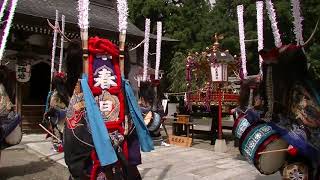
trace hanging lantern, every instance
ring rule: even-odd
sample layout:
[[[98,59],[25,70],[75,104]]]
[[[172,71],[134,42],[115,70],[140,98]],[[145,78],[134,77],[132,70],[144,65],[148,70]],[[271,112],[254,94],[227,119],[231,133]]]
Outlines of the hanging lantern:
[[[224,82],[228,81],[228,64],[232,63],[234,60],[233,56],[227,51],[222,52],[220,51],[215,51],[217,52],[213,52],[210,57],[210,64],[212,81],[215,82]]]
[[[16,68],[16,78],[18,82],[28,82],[30,80],[31,74],[31,66],[30,64],[18,65],[17,63]]]
[[[228,73],[227,69],[228,65],[224,63],[211,63],[211,73],[212,81],[215,82],[223,82],[228,81]]]
[[[223,36],[221,35],[215,34],[213,38],[214,38],[215,42],[212,48],[212,51],[209,56],[210,65],[212,82],[224,82],[228,81],[228,64],[231,64],[235,62],[234,57],[230,54],[228,50],[222,51],[220,49],[220,43],[217,41],[223,39]]]

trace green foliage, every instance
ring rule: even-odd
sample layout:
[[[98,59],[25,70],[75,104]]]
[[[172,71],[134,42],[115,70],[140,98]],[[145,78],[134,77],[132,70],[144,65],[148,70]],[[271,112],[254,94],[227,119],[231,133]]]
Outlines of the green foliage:
[[[244,5],[245,39],[257,39],[256,20],[256,7],[252,0],[239,0],[235,1],[217,0],[215,7],[210,7],[208,1],[204,0],[129,0],[130,19],[140,28],[144,30],[144,21],[146,17],[150,18],[152,22],[152,32],[156,32],[156,21],[161,20],[163,23],[164,35],[179,40],[172,48],[166,49],[166,53],[171,54],[162,60],[171,66],[165,69],[169,84],[169,90],[174,92],[186,90],[185,71],[185,59],[188,52],[203,51],[207,47],[212,45],[212,37],[214,33],[223,34],[225,38],[221,42],[222,47],[229,50],[232,55],[240,55],[239,44],[238,29],[236,8],[239,3]],[[275,4],[279,25],[280,32],[282,36],[283,43],[295,43],[295,37],[293,31],[293,19],[289,0],[276,0]],[[302,14],[305,20],[303,21],[304,35],[306,41],[312,32],[317,20],[320,16],[320,4],[319,0],[309,0],[307,1],[301,1],[302,10]],[[310,46],[306,47],[306,51],[312,68],[319,80],[320,78],[320,33],[317,32]],[[247,67],[249,75],[258,73],[258,62],[257,41],[246,43],[247,57]],[[265,48],[270,48],[274,47],[274,42],[270,24],[266,10],[264,11],[264,40]]]
[[[169,87],[172,91],[177,92],[185,91],[187,86],[186,85],[185,75],[186,73],[186,69],[185,65],[186,61],[186,56],[184,53],[178,52],[174,54],[174,56],[171,61],[170,65],[170,69],[168,75],[168,77],[171,81],[171,83]]]

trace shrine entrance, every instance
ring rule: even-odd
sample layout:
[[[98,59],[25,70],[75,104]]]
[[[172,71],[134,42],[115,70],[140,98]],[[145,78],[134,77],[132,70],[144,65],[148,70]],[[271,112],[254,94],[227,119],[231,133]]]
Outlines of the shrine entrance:
[[[23,104],[43,105],[45,105],[45,103],[50,86],[50,65],[44,62],[40,62],[38,63],[33,65],[31,69],[31,77],[29,82],[28,99],[25,99],[25,101],[23,101]],[[28,94],[22,93],[26,95]]]
[[[31,76],[29,81],[25,83],[19,83],[21,102],[21,113],[23,118],[23,122],[22,124],[24,133],[43,133],[43,130],[37,125],[42,122],[46,101],[47,96],[50,86],[50,63],[45,62],[40,60],[41,61],[32,62],[31,72]]]

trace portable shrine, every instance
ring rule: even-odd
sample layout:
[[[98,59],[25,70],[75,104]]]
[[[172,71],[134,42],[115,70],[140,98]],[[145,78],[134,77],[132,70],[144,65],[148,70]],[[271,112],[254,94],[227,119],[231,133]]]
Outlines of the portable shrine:
[[[216,34],[213,36],[214,42],[212,47],[201,53],[190,53],[186,61],[186,81],[187,79],[186,107],[191,116],[203,116],[212,117],[211,133],[213,137],[211,143],[213,145],[218,132],[219,138],[220,140],[222,137],[222,115],[228,113],[233,107],[237,106],[239,95],[239,86],[237,83],[239,80],[239,69],[237,61],[229,52],[228,50],[222,50],[218,41],[224,39],[223,35]]]

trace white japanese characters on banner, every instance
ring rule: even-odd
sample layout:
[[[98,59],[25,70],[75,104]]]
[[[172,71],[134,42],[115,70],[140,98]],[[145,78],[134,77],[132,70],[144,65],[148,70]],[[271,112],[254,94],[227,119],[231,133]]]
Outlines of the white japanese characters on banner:
[[[100,70],[98,73],[98,78],[94,78],[95,82],[96,82],[94,86],[98,87],[99,86],[103,89],[108,89],[112,86],[117,86],[116,82],[115,81],[116,78],[110,73],[112,72],[108,70],[104,68],[105,69]]]
[[[24,65],[16,65],[16,78],[18,82],[28,82],[30,80],[31,74],[31,66],[30,64],[26,64]]]
[[[112,101],[101,101],[99,102],[100,106],[100,111],[105,112],[109,112],[113,109],[112,105],[113,105]]]
[[[117,96],[113,95],[111,95],[108,91],[104,90],[103,90],[101,95],[100,95],[97,97],[96,98],[97,103],[99,104],[99,108],[103,117],[104,121],[117,121],[120,113],[120,102]]]
[[[212,81],[215,82],[221,82],[226,81],[228,80],[227,71],[227,64],[217,63],[211,65],[211,73]]]

